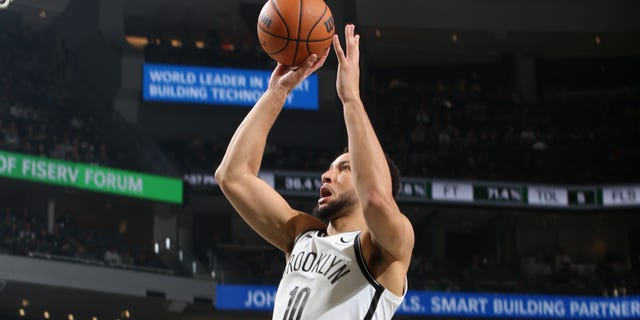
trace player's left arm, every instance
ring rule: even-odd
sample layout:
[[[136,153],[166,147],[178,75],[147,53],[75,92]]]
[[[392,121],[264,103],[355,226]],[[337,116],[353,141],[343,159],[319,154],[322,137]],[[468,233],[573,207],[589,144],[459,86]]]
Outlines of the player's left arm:
[[[414,244],[414,232],[411,224],[407,217],[401,213],[393,195],[391,176],[384,154],[360,97],[359,86],[359,35],[355,34],[354,25],[348,25],[345,29],[346,54],[342,49],[338,37],[334,35],[334,47],[339,61],[337,85],[338,94],[343,104],[343,109],[348,137],[348,145],[351,163],[351,167],[357,194],[364,212],[365,218],[372,243],[379,248],[384,258],[392,262],[400,261],[404,267],[408,268]]]

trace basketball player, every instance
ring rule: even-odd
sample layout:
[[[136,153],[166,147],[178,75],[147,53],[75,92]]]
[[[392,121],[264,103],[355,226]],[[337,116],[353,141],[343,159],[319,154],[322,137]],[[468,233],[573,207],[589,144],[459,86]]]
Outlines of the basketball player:
[[[359,92],[359,35],[355,34],[353,25],[346,25],[345,30],[346,53],[342,48],[337,35],[333,38],[333,46],[339,62],[336,84],[338,94],[341,101],[348,135],[348,152],[338,156],[322,176],[322,185],[314,216],[292,209],[285,200],[265,182],[257,177],[268,133],[284,104],[287,96],[297,84],[324,64],[329,50],[322,56],[312,55],[300,66],[293,70],[279,64],[273,72],[268,88],[237,129],[215,176],[225,195],[246,222],[263,237],[285,253],[287,260],[275,301],[273,319],[283,320],[296,319],[390,319],[406,294],[408,284],[406,276],[414,243],[414,232],[409,220],[401,213],[394,199],[399,185],[397,171],[392,179],[391,171],[392,163],[387,160],[365,111]]]

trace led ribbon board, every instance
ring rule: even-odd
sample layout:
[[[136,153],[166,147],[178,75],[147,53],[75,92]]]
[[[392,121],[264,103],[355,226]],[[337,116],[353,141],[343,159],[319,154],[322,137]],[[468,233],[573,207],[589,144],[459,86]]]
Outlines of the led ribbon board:
[[[178,179],[154,175],[99,166],[83,164],[8,152],[0,150],[0,177],[10,178],[69,187],[124,196],[155,200],[177,204],[181,204],[183,196],[182,180]]]
[[[406,315],[424,315],[428,316],[498,318],[513,319],[518,318],[543,319],[636,319],[640,318],[640,296],[616,297],[557,296],[508,294],[468,293],[452,293],[425,291],[409,291],[406,295],[404,300],[397,310],[397,314]],[[217,285],[216,290],[216,308],[223,310],[237,310],[272,311],[275,299],[277,287],[273,286],[241,285]]]
[[[608,208],[629,208],[640,207],[640,185],[636,184],[620,185],[591,186],[575,185],[531,185],[503,182],[477,181],[455,181],[435,180],[419,178],[403,177],[400,182],[401,188],[397,199],[401,202],[448,203],[456,204],[516,207],[549,208],[578,210]],[[316,198],[322,183],[319,173],[311,172],[283,171],[267,171],[260,171],[260,177],[282,194],[286,195]],[[193,190],[208,192],[217,186],[215,179],[211,173],[203,173],[196,172],[184,174],[184,180]]]

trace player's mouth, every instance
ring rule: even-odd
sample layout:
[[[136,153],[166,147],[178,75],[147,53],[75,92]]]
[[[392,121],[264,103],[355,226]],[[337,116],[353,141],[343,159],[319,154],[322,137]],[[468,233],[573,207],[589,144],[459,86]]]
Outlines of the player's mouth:
[[[333,193],[331,189],[328,187],[323,185],[320,189],[320,197],[318,201],[318,204],[321,204],[327,201],[331,197]]]

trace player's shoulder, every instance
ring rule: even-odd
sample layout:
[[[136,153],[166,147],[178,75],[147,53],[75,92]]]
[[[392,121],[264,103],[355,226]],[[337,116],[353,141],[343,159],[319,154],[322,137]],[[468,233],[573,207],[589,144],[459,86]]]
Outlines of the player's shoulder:
[[[319,219],[309,214],[297,210],[297,214],[293,215],[291,219],[286,223],[287,227],[286,226],[288,237],[288,243],[286,252],[290,253],[295,244],[300,238],[300,236],[311,231],[316,230],[326,230],[326,225]]]

